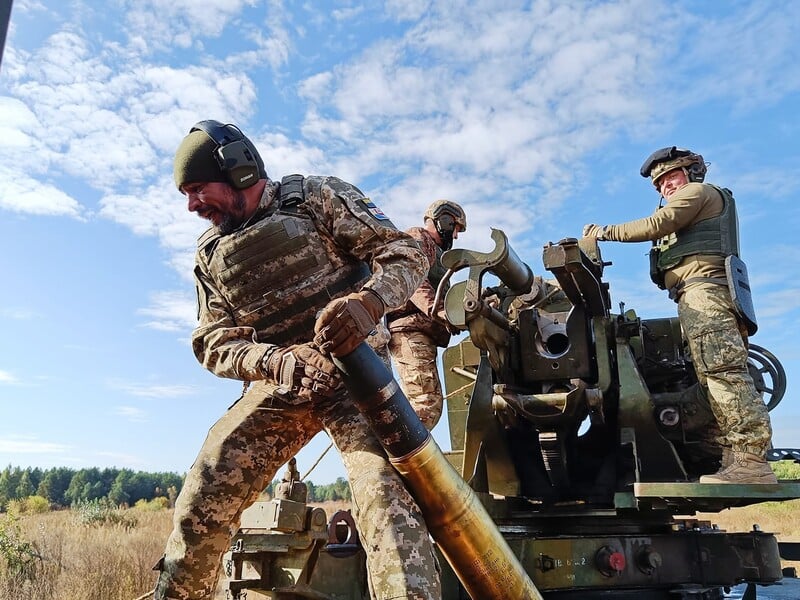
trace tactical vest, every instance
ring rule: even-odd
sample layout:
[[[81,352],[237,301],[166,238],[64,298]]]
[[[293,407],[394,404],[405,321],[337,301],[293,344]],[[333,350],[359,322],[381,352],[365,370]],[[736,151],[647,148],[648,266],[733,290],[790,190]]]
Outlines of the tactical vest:
[[[700,254],[718,255],[722,256],[739,255],[739,246],[738,223],[735,201],[730,190],[713,186],[723,198],[723,210],[719,215],[706,219],[662,239],[658,245],[657,269],[661,274],[680,263],[684,257]]]
[[[229,305],[237,326],[254,327],[258,340],[280,345],[310,341],[317,313],[333,298],[359,290],[370,276],[369,265],[337,250],[337,244],[327,232],[316,227],[317,217],[304,202],[303,177],[299,175],[283,177],[278,198],[255,222],[226,236],[210,235],[201,237],[200,250],[206,255],[211,275],[220,293]]]

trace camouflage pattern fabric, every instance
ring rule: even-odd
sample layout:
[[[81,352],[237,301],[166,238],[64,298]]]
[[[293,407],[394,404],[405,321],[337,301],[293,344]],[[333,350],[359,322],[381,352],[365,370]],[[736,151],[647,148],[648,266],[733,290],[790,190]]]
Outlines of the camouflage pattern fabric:
[[[686,337],[700,384],[705,387],[710,405],[720,429],[719,441],[722,446],[763,456],[769,447],[772,433],[768,411],[747,370],[747,351],[727,286],[704,283],[687,286],[679,300],[678,309],[680,322]]]
[[[372,598],[383,600],[399,599],[436,600],[442,595],[429,533],[418,508],[368,426],[344,391],[327,400],[312,402],[276,394],[277,382],[270,380],[263,364],[265,355],[280,346],[313,341],[313,323],[304,313],[315,314],[332,299],[368,286],[390,307],[401,306],[418,286],[429,266],[426,258],[409,235],[397,230],[383,213],[354,186],[333,177],[306,177],[304,184],[305,200],[294,213],[280,211],[281,231],[302,231],[312,248],[304,246],[275,253],[261,240],[252,240],[258,252],[236,259],[235,268],[252,267],[224,281],[220,270],[225,261],[214,260],[214,250],[225,239],[261,230],[259,223],[276,215],[277,186],[268,181],[258,210],[241,229],[223,237],[209,231],[201,239],[195,271],[200,321],[191,339],[198,360],[215,375],[256,382],[211,429],[197,459],[190,470],[176,504],[174,526],[161,567],[154,599],[190,600],[208,597],[215,584],[222,556],[243,510],[253,503],[279,469],[320,431],[325,429],[341,454],[353,494],[354,516],[366,552]],[[269,277],[270,273],[285,267],[298,251],[307,258],[320,258],[321,270],[315,273],[293,267],[309,284],[324,276],[323,288],[298,285],[289,277]],[[351,263],[355,259],[369,266],[367,282],[337,281],[342,269],[322,270],[325,265]],[[240,297],[231,282],[247,286],[256,278],[266,283],[261,295],[250,289]],[[254,312],[261,318],[272,314],[273,322],[245,325],[236,316]],[[389,332],[381,326],[367,341],[374,347],[387,342]],[[234,245],[238,254],[247,254],[250,244]],[[238,297],[249,303],[245,310],[235,302]],[[308,229],[309,218],[314,224],[314,232]],[[387,361],[385,345],[380,352]]]
[[[445,324],[431,317],[434,310],[434,303],[436,291],[428,276],[422,282],[402,308],[395,311],[387,311],[387,318],[390,332],[409,331],[416,331],[423,332],[439,346],[445,347],[449,344],[450,334]],[[431,266],[429,271],[435,269],[438,258],[437,246],[431,234],[423,228],[415,227],[407,230],[409,235],[416,240]]]
[[[341,455],[348,473],[353,499],[353,514],[365,549],[372,597],[379,600],[401,599],[438,600],[441,596],[440,583],[428,530],[418,507],[389,463],[382,448],[351,401],[344,394],[317,405],[285,403],[273,396],[277,386],[265,381],[255,383],[211,429],[196,461],[189,472],[175,508],[174,529],[169,539],[155,595],[156,599],[192,600],[210,597],[215,585],[222,556],[229,546],[231,536],[243,510],[254,502],[279,469],[322,429],[328,433]]]
[[[431,337],[419,331],[398,331],[392,333],[389,348],[390,353],[395,362],[402,388],[415,412],[428,430],[432,430],[439,420],[443,410],[443,395],[437,365],[437,345]]]
[[[250,226],[217,240],[202,236],[203,244],[196,256],[195,276],[199,305],[199,324],[192,336],[193,351],[201,364],[218,376],[250,381],[266,378],[262,365],[262,357],[274,347],[313,341],[313,317],[331,299],[359,290],[361,286],[340,288],[333,294],[322,292],[333,287],[342,276],[342,266],[356,259],[367,263],[372,273],[362,286],[373,290],[390,309],[402,306],[417,287],[427,271],[429,262],[411,237],[397,228],[355,186],[332,177],[307,177],[304,181],[305,200],[296,216],[273,213],[277,189],[273,184],[267,186],[259,209],[262,219],[253,218]],[[296,230],[306,235],[301,248],[286,244],[284,254],[264,260],[255,252],[244,261],[251,269],[237,275],[240,287],[248,287],[254,278],[263,281],[265,287],[258,296],[260,304],[254,303],[255,291],[248,288],[248,294],[239,295],[223,280],[222,261],[215,260],[215,251],[236,237],[259,248],[258,240],[249,240],[248,235],[262,225],[261,220],[296,220]],[[291,276],[273,277],[271,273],[283,270],[289,261],[303,260],[309,262],[319,259],[317,272],[295,268]],[[271,322],[246,325],[234,316],[245,311],[238,301],[247,302],[246,311]],[[239,245],[233,248],[237,257],[244,256]],[[269,245],[260,244],[260,252],[268,253]],[[307,229],[309,218],[314,222],[313,232]]]

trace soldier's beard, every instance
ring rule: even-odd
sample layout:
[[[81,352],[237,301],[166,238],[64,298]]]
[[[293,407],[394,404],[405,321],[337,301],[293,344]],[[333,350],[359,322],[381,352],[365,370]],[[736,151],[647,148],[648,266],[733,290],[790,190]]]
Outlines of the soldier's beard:
[[[244,213],[245,211],[246,201],[243,192],[238,190],[232,190],[233,198],[230,210],[224,214],[220,222],[216,227],[217,232],[221,235],[226,235],[236,230],[245,222],[246,218]]]

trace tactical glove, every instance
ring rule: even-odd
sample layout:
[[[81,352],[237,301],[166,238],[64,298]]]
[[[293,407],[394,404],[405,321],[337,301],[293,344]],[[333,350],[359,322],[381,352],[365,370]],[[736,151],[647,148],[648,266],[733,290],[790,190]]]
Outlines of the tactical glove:
[[[314,330],[316,335],[313,342],[324,352],[328,352],[334,356],[345,356],[351,352],[374,330],[377,323],[384,314],[385,306],[381,298],[373,290],[366,289],[331,301],[321,312],[317,319]]]
[[[606,227],[593,224],[588,224],[584,225],[582,234],[584,238],[585,237],[595,238],[601,241],[606,240]]]
[[[297,397],[307,400],[316,401],[332,397],[341,383],[338,368],[310,343],[290,346],[276,350],[265,358],[265,369],[270,378],[280,386],[295,393]]]

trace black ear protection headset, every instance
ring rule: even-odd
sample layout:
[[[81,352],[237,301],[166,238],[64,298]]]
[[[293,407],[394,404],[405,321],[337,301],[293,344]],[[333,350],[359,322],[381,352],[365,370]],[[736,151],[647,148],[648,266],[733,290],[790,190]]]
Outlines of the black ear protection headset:
[[[444,250],[452,249],[454,232],[456,224],[456,220],[454,216],[446,212],[443,212],[434,218],[434,225],[442,240]]]
[[[198,130],[205,132],[217,145],[213,155],[222,171],[235,189],[245,189],[256,184],[265,172],[260,156],[251,143],[237,126],[230,124],[224,124],[215,120],[205,120],[197,123],[191,128],[190,132]]]

